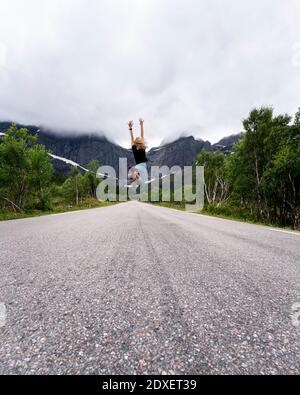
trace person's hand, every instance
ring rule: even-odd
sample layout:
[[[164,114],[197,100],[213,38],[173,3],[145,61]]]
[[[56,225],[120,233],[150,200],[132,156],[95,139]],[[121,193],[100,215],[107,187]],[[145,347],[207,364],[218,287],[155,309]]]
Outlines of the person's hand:
[[[128,125],[130,130],[131,129],[132,129],[134,125],[133,121],[129,121]]]
[[[145,125],[144,124],[144,119],[140,118],[139,121],[141,126]]]

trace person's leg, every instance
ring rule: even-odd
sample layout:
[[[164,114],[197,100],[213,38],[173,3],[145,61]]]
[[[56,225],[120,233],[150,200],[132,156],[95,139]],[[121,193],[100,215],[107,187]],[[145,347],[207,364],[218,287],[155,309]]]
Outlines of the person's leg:
[[[137,167],[133,167],[129,170],[128,177],[128,178],[132,180],[133,181],[138,181],[139,179],[140,178],[138,169],[135,168]]]
[[[133,176],[132,178],[132,182],[133,181],[131,185],[133,186],[138,185],[139,185],[141,178],[138,171],[136,171]]]
[[[147,164],[145,163],[141,163],[135,167],[137,170],[139,174],[139,182],[141,185],[145,185],[145,184],[148,180],[148,175]]]
[[[140,176],[139,171],[136,167],[132,167],[129,169],[128,176],[128,184],[124,186],[131,188],[139,185],[140,181]]]

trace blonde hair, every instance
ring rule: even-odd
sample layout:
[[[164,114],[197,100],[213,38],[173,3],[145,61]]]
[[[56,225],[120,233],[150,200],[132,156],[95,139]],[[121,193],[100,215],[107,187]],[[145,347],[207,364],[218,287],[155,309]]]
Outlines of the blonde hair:
[[[135,139],[135,145],[138,151],[139,150],[146,150],[147,148],[147,146],[144,140],[145,139],[143,139],[140,137],[139,137]]]

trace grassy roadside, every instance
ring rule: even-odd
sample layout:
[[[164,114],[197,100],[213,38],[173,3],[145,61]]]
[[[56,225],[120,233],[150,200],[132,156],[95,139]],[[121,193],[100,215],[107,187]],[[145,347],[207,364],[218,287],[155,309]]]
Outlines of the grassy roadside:
[[[35,210],[18,213],[9,211],[5,212],[0,212],[0,222],[3,221],[20,219],[44,216],[63,213],[80,211],[85,210],[97,208],[106,207],[118,204],[118,202],[114,203],[110,202],[100,202],[97,200],[92,199],[88,199],[77,206],[68,206],[59,204],[55,206],[52,210],[45,211]],[[265,226],[276,227],[280,229],[295,230],[290,227],[281,227],[275,224],[270,223],[261,221],[255,221],[255,220],[236,215],[223,214],[213,213],[205,209],[194,214],[203,215],[229,220]],[[150,202],[149,204],[156,206],[167,208],[175,209],[179,211],[185,211],[185,205],[182,203],[160,202]]]
[[[151,205],[163,207],[168,208],[176,209],[180,211],[185,211],[185,205],[182,203],[177,203],[165,202],[150,202]]]
[[[278,225],[272,223],[261,221],[250,219],[242,216],[231,214],[233,215],[229,215],[213,213],[205,209],[202,209],[204,210],[195,213],[195,214],[204,215],[211,217],[219,218],[227,220],[235,221],[252,224],[273,227],[280,229],[290,230],[297,231],[291,227],[281,227]],[[185,211],[185,207],[184,204],[178,204],[167,202],[162,202],[158,203],[152,203],[150,204],[162,207],[175,209],[181,211]]]
[[[15,212],[8,211],[4,212],[0,212],[0,221],[14,220],[28,218],[45,216],[50,215],[63,213],[79,211],[98,208],[112,206],[118,203],[104,202],[100,202],[96,200],[92,199],[87,199],[89,200],[85,201],[77,206],[65,205],[60,205],[56,206],[51,210],[46,211],[36,210],[32,210],[19,213]]]

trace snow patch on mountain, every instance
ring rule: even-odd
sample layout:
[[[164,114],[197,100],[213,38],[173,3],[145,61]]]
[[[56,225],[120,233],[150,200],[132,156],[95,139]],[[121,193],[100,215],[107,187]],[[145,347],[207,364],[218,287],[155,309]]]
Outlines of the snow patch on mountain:
[[[83,167],[77,163],[71,160],[61,157],[51,154],[49,154],[53,159],[58,160],[70,165],[81,169],[87,172],[89,172],[89,170]]]

